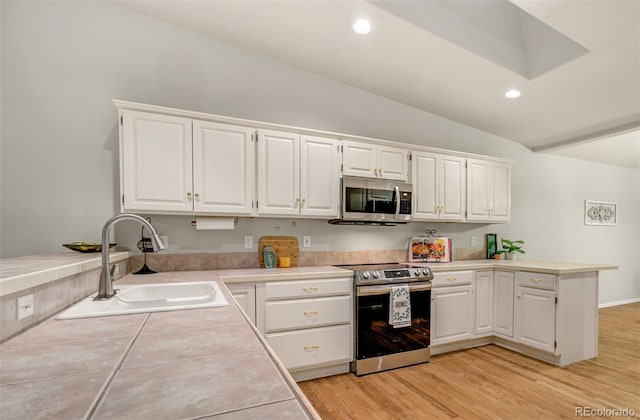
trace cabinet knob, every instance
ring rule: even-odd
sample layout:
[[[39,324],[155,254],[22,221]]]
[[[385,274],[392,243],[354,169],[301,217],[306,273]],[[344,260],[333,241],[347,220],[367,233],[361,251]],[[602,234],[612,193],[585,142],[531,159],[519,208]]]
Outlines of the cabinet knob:
[[[192,194],[191,192],[187,192],[186,194],[188,199],[191,199],[192,198]]]
[[[197,193],[195,193],[194,196],[196,199],[199,199],[199,194]]]

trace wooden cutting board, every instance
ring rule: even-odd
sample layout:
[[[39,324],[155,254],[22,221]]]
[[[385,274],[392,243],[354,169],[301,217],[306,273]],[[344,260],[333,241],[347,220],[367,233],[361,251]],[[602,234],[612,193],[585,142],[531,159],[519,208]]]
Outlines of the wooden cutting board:
[[[297,267],[298,263],[299,250],[297,237],[292,236],[264,236],[260,238],[258,250],[260,267],[265,268],[263,254],[263,250],[265,246],[272,246],[277,257],[285,256],[289,256],[291,259],[290,267]]]

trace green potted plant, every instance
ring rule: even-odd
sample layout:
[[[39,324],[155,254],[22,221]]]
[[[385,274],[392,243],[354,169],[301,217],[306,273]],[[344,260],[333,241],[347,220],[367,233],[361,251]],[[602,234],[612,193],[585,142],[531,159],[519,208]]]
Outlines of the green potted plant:
[[[508,239],[502,238],[501,240],[503,249],[497,251],[496,254],[500,254],[505,253],[505,260],[514,260],[516,252],[524,255],[525,251],[521,248],[525,241],[521,240],[515,240],[513,241]]]

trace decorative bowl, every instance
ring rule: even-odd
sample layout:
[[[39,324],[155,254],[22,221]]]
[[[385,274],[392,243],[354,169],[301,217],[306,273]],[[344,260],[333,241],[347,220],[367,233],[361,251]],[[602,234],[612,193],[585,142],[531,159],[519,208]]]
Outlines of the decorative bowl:
[[[85,253],[101,252],[102,248],[102,244],[95,242],[74,242],[69,244],[63,244],[63,246],[74,251]],[[109,248],[113,248],[113,247],[118,244],[114,243],[109,244]]]

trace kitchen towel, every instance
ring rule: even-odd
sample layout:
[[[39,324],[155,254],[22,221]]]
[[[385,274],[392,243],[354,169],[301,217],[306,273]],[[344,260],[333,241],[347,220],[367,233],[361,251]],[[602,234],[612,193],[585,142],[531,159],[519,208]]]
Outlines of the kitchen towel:
[[[390,299],[390,308],[389,323],[395,328],[399,328],[411,326],[411,315],[410,292],[408,285],[403,285],[399,286],[395,286],[391,288]]]

